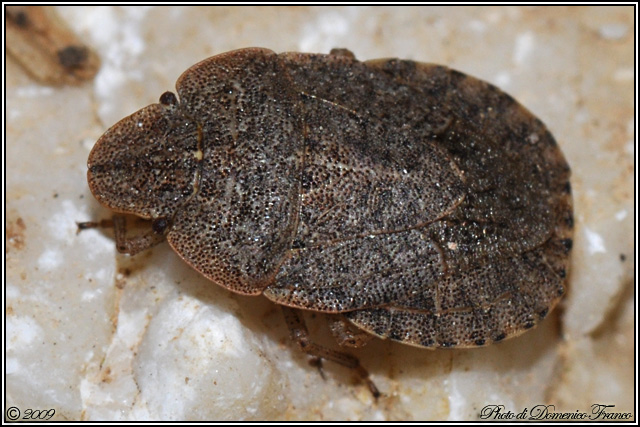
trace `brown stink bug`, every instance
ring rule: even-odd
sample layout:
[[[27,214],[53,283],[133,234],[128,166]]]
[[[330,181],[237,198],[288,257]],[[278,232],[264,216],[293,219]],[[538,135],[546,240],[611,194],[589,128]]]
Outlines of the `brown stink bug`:
[[[88,157],[88,186],[100,203],[118,213],[134,214],[151,222],[147,233],[127,238],[123,216],[113,217],[118,251],[134,254],[164,240],[192,267],[217,284],[240,294],[263,295],[282,306],[293,337],[305,353],[352,367],[377,397],[379,392],[355,357],[311,343],[297,309],[336,314],[332,329],[344,345],[359,346],[368,334],[422,347],[477,347],[501,341],[533,327],[552,310],[565,292],[573,223],[569,167],[554,139],[542,122],[509,96],[490,84],[442,66],[392,59],[358,62],[348,50],[334,50],[331,54],[275,53],[265,49],[251,48],[221,54],[192,66],[177,80],[177,96],[168,91],[155,103],[118,122],[101,137]]]

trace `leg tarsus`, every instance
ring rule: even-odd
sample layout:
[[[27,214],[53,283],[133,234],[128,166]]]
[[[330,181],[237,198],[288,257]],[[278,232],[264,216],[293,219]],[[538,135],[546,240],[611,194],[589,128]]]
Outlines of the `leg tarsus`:
[[[322,378],[322,379],[326,381],[326,377],[324,373],[322,359],[321,357],[313,356],[309,359],[309,365],[316,367]]]
[[[77,228],[76,234],[79,234],[81,231],[94,228],[113,228],[113,221],[110,219],[106,219],[98,222],[93,221],[83,222],[76,222]]]

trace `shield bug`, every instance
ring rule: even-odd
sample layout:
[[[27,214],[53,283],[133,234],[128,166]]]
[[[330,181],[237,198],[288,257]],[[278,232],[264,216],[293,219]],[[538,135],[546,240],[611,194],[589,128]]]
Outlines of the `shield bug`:
[[[501,341],[533,327],[551,311],[565,292],[573,223],[569,167],[554,139],[543,123],[508,95],[489,84],[443,66],[393,59],[360,62],[347,50],[335,50],[330,54],[278,53],[253,47],[218,55],[190,67],[177,81],[177,96],[168,91],[155,103],[118,122],[99,139],[88,159],[88,183],[98,202],[118,213],[133,214],[151,221],[147,233],[127,238],[124,218],[116,215],[113,222],[118,250],[132,255],[166,239],[180,257],[214,283],[241,294],[263,295],[282,306],[292,335],[302,350],[319,360],[325,358],[353,368],[377,397],[378,391],[356,357],[316,345],[310,339],[297,309],[335,314],[332,329],[344,345],[359,346],[368,334],[420,347],[478,347]]]

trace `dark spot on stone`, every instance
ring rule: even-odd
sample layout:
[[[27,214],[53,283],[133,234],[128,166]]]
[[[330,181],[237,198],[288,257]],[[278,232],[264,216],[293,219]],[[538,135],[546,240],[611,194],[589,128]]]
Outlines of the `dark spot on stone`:
[[[81,66],[85,63],[88,58],[89,53],[88,49],[84,46],[68,46],[58,51],[58,59],[61,65],[66,68],[76,68]]]
[[[12,14],[7,11],[8,16],[13,20],[16,25],[22,28],[26,28],[29,24],[29,19],[27,14],[23,11],[19,11],[15,13]]]
[[[539,317],[540,319],[544,319],[547,315],[548,313],[548,309],[545,309],[539,312]]]
[[[626,260],[626,255],[622,253],[620,255],[620,260],[621,262],[625,262]]]

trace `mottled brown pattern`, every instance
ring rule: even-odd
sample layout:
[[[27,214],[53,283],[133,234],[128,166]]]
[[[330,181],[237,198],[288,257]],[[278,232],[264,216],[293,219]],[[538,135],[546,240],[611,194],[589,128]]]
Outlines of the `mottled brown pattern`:
[[[263,294],[279,304],[321,312],[342,313],[359,328],[385,338],[425,347],[466,347],[486,345],[519,334],[545,318],[565,292],[573,222],[568,166],[554,139],[542,122],[497,87],[442,66],[390,59],[359,62],[346,50],[327,55],[288,53],[278,55],[266,49],[243,49],[210,58],[188,69],[177,82],[178,100],[171,94],[116,124],[99,141],[89,157],[89,184],[96,198],[109,208],[155,220],[154,231],[164,235],[179,255],[197,270],[219,285],[244,294]]]

